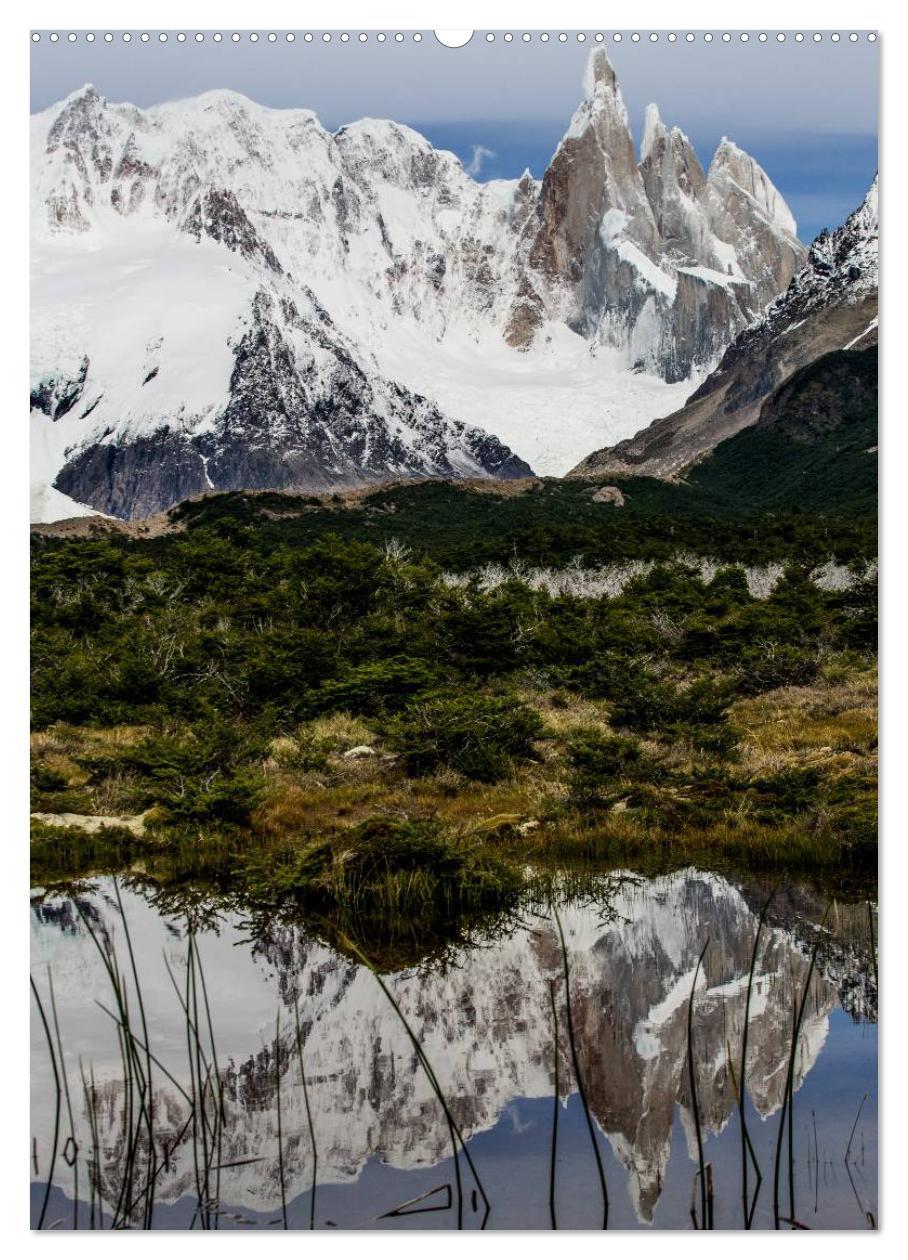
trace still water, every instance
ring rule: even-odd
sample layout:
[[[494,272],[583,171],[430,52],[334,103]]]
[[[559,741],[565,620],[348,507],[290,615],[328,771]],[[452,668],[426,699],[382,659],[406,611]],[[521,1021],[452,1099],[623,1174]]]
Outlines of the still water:
[[[800,1228],[868,1229],[877,1221],[877,1078],[875,917],[864,901],[829,903],[799,886],[776,889],[752,960],[766,889],[694,869],[655,878],[616,873],[593,894],[537,908],[428,960],[377,976],[351,953],[332,948],[304,925],[278,919],[252,921],[236,908],[193,917],[156,906],[154,894],[130,882],[95,879],[75,893],[31,893],[32,972],[60,1059],[61,1103],[55,1151],[55,1076],[36,1003],[32,1018],[32,1222],[61,1229],[113,1223],[160,1228],[566,1228],[692,1228],[706,1217],[717,1228]],[[125,1068],[104,949],[121,970],[136,1047],[134,1066]],[[745,1025],[744,1145],[738,1099]],[[151,1087],[143,1093],[135,1081],[150,1065]],[[131,945],[140,982],[141,1009],[128,954]],[[793,1024],[801,1007],[801,1025],[792,1059]],[[153,1155],[142,1122],[151,1112]]]

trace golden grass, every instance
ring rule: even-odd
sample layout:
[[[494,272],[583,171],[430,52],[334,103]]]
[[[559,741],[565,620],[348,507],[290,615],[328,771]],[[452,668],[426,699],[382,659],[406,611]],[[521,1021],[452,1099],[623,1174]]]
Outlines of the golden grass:
[[[557,740],[568,740],[579,730],[585,727],[597,727],[605,730],[608,726],[608,707],[604,702],[584,699],[574,694],[558,691],[541,696],[529,694],[521,697],[540,713],[551,736]]]
[[[507,780],[494,784],[473,783],[451,769],[410,780],[399,762],[386,754],[378,734],[364,721],[344,712],[301,724],[293,734],[272,739],[264,764],[265,793],[253,815],[251,831],[262,846],[340,832],[376,817],[436,821],[453,834],[518,846],[528,854],[671,860],[745,860],[749,846],[764,864],[825,860],[838,843],[820,813],[814,818],[815,835],[806,835],[795,825],[765,826],[750,817],[751,797],[738,789],[717,805],[714,822],[684,835],[670,831],[673,798],[684,799],[684,786],[649,787],[665,807],[658,835],[646,820],[646,806],[582,817],[569,806],[567,747],[569,740],[583,727],[608,731],[608,705],[564,692],[526,686],[521,697],[543,716],[549,736],[537,745],[537,760],[523,765]],[[809,687],[785,688],[734,703],[729,717],[740,736],[734,776],[745,781],[775,774],[788,767],[818,766],[825,781],[855,779],[854,802],[867,796],[876,762],[876,676],[838,663]],[[148,735],[148,728],[126,725],[103,730],[58,725],[31,736],[34,760],[64,777],[68,787],[91,799],[90,813],[117,815],[131,812],[134,785],[129,774],[98,773],[92,786],[79,757],[98,762]],[[642,740],[646,754],[680,775],[696,771],[701,758],[685,744]],[[343,753],[362,744],[375,749],[375,756],[347,760]]]
[[[92,791],[93,806],[97,813],[103,815],[116,815],[129,813],[135,806],[134,794],[136,785],[136,776],[129,773],[118,773],[104,778]]]
[[[271,740],[269,746],[269,754],[275,765],[279,766],[291,761],[299,753],[299,745],[296,740],[289,736],[283,735]]]
[[[310,793],[295,783],[275,783],[269,785],[264,799],[254,812],[252,819],[254,829],[264,837],[275,839],[303,829],[311,816]]]
[[[42,762],[48,769],[62,776],[68,787],[82,787],[90,780],[90,774],[64,753],[51,748],[42,754]]]
[[[343,712],[317,718],[302,725],[299,730],[299,739],[307,738],[329,744],[333,751],[346,751],[356,746],[365,745],[376,747],[380,742],[363,720],[348,713]]]
[[[743,767],[751,771],[775,770],[789,764],[831,760],[844,756],[862,759],[874,759],[876,752],[878,730],[876,676],[868,671],[842,681],[821,680],[808,687],[782,688],[761,696],[736,702],[731,711],[731,721],[742,734],[739,745]]]
[[[57,753],[75,755],[89,753],[93,756],[103,756],[106,750],[112,754],[126,747],[131,747],[152,733],[152,727],[136,725],[118,725],[107,728],[77,727],[58,722],[42,731],[31,732],[30,743],[32,756],[41,758],[46,761],[49,754]]]
[[[462,790],[449,795],[434,775],[423,779],[407,779],[400,771],[379,762],[355,763],[344,772],[359,779],[326,783],[313,774],[295,779],[275,778],[269,782],[264,799],[251,817],[254,831],[272,840],[298,833],[314,834],[350,828],[378,815],[414,819],[436,819],[458,833],[486,827],[490,820],[506,816],[516,823],[527,820],[541,809],[552,785],[525,776],[493,785],[464,781]]]

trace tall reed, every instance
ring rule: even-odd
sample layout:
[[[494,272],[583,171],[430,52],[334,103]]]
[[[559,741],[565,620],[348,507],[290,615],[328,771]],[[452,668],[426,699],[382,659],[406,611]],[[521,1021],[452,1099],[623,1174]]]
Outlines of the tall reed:
[[[314,1127],[307,1085],[300,1024],[298,997],[295,997],[294,1005],[295,1021],[296,1044],[299,1061],[301,1082],[312,1154],[312,1173],[310,1199],[310,1218],[309,1227],[311,1231],[315,1229],[315,1210],[318,1158]]]
[[[559,1030],[555,997],[554,982],[550,981],[549,988],[553,1029],[554,1086],[550,1165],[549,1201],[552,1229],[557,1230],[556,1205],[555,1199],[556,1191],[556,1168],[560,1101],[559,1056]]]
[[[707,1187],[707,1168],[705,1163],[694,1066],[693,1031],[693,1007],[699,973],[710,942],[707,938],[696,964],[688,1007],[687,1018],[687,1058],[688,1078],[698,1157],[698,1168],[701,1202],[701,1214],[699,1227],[692,1207],[695,1227],[706,1229],[711,1227],[711,1208],[712,1200],[711,1187]]]
[[[761,934],[775,893],[773,888],[762,909],[757,925],[749,969],[742,1036],[738,1096],[742,1142],[742,1194],[744,1223],[747,1230],[751,1229],[762,1180],[762,1175],[747,1128],[746,1111],[746,1070],[751,1002]],[[752,1201],[748,1198],[748,1158],[752,1161],[756,1174],[757,1180]]]
[[[288,1230],[285,1176],[283,1152],[282,1115],[281,1101],[280,1026],[280,1013],[278,1012],[276,1020],[275,1046],[274,1061],[276,1099],[276,1113],[279,1179],[283,1229]]]
[[[79,1226],[78,1214],[79,1200],[79,1173],[78,1160],[79,1148],[77,1140],[68,1078],[54,991],[51,969],[49,965],[47,969],[48,988],[64,1093],[69,1124],[69,1136],[63,1151],[64,1159],[73,1169],[74,1186],[73,1203],[73,1229],[77,1230]],[[69,1159],[67,1152],[72,1155]]]
[[[43,1199],[37,1226],[39,1230],[43,1228],[50,1196],[59,1143],[62,1097],[61,1077],[53,1041],[42,1001],[33,977],[30,977],[30,983],[44,1031],[54,1079],[55,1091],[55,1104],[54,1125],[51,1154]]]
[[[603,1207],[603,1230],[608,1229],[609,1207],[609,1199],[606,1178],[587,1095],[583,1075],[581,1071],[574,1031],[570,985],[569,961],[563,927],[556,907],[552,902],[550,908],[557,926],[562,955],[565,990],[566,1023],[574,1073],[578,1092],[583,1109],[597,1170]]]
[[[441,1107],[447,1124],[452,1148],[457,1194],[457,1229],[463,1229],[463,1190],[458,1151],[462,1151],[484,1204],[484,1212],[480,1227],[484,1230],[490,1211],[490,1205],[480,1178],[433,1069],[419,1041],[396,1000],[382,977],[355,943],[347,940],[347,946],[371,972],[400,1020]]]
[[[796,1220],[795,1203],[793,1140],[794,1081],[796,1053],[806,1005],[814,972],[821,939],[832,905],[831,901],[825,911],[817,932],[800,1000],[795,1003],[792,1010],[793,1022],[791,1044],[787,1067],[783,1104],[780,1116],[775,1153],[773,1207],[775,1228],[778,1229],[782,1221],[780,1209],[780,1184],[783,1142],[787,1123],[788,1127],[788,1146],[789,1220]]]

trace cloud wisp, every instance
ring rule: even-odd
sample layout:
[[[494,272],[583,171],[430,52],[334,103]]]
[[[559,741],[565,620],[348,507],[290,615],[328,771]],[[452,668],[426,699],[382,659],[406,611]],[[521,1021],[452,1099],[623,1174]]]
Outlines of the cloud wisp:
[[[465,166],[465,170],[467,174],[474,178],[478,177],[481,171],[484,161],[488,159],[494,159],[496,156],[496,152],[481,144],[472,144],[472,158]]]

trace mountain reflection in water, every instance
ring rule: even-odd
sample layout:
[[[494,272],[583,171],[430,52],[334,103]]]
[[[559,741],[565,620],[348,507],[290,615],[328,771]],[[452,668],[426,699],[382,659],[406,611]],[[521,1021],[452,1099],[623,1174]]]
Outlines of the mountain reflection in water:
[[[219,1227],[282,1224],[281,1185],[291,1228],[309,1228],[313,1166],[294,1027],[296,1003],[317,1154],[316,1226],[447,1228],[458,1223],[450,1129],[406,1028],[371,971],[287,922],[252,929],[237,913],[228,912],[196,936],[225,1089],[218,1200],[212,1215]],[[697,1151],[687,1067],[687,1008],[694,991],[692,1027],[698,1113],[715,1186],[715,1226],[742,1226],[741,1149],[737,1088],[752,950],[765,892],[736,886],[721,876],[691,870],[651,879],[617,877],[607,898],[560,904],[569,970],[574,1045],[607,1181],[612,1225],[687,1228]],[[550,1227],[549,1181],[555,1057],[552,993],[558,1022],[559,1140],[556,1174],[557,1224],[561,1228],[601,1226],[599,1185],[572,1063],[565,1007],[565,972],[556,922],[545,913],[532,913],[505,936],[457,950],[442,963],[383,977],[437,1079],[490,1204],[488,1227]],[[834,906],[822,935],[793,1066],[797,1219],[813,1227],[866,1228],[876,1213],[876,981],[868,906]],[[80,1197],[85,1199],[89,1156],[98,1148],[106,1211],[112,1212],[122,1178],[124,1077],[115,1024],[96,1004],[111,1005],[110,984],[101,957],[71,896],[35,894],[32,901],[32,971],[45,1003],[50,967],[82,1165]],[[801,889],[779,890],[763,929],[750,1002],[746,1079],[748,1128],[763,1178],[753,1224],[771,1227],[776,1133],[786,1089],[794,1010],[804,989],[823,904]],[[138,888],[121,888],[154,1055],[184,1089],[189,1079],[185,1020],[165,960],[182,992],[187,977],[186,921],[162,917]],[[154,1078],[156,1135],[169,1156],[156,1181],[154,1225],[198,1226],[195,1158],[185,1098],[161,1069]],[[32,1128],[36,1141],[33,1205],[42,1200],[52,1148],[55,1089],[41,1021],[33,1018]],[[112,881],[104,877],[77,895],[82,913],[127,969],[127,943]],[[72,1226],[73,1171],[67,1159],[57,1157],[47,1221]],[[475,1178],[461,1152],[464,1226],[475,1227],[483,1218]],[[96,1085],[93,1133],[79,1065]],[[843,1163],[850,1132],[864,1094],[848,1167]],[[699,954],[710,941],[693,989]]]

